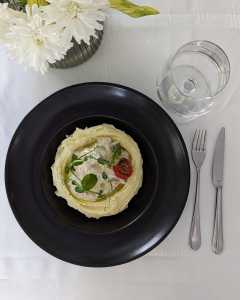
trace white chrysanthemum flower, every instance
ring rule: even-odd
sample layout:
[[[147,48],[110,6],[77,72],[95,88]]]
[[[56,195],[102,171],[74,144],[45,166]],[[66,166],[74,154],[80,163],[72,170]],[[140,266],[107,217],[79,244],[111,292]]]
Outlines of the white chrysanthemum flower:
[[[59,26],[46,24],[42,13],[36,4],[31,7],[26,5],[26,19],[18,19],[15,25],[10,27],[10,31],[8,34],[8,41],[7,46],[11,54],[16,58],[18,62],[26,64],[38,71],[45,73],[49,67],[49,63],[53,63],[63,58],[67,50],[73,45],[69,42],[62,38],[62,31]]]
[[[7,35],[11,26],[11,25],[15,24],[16,20],[19,18],[24,18],[25,14],[20,12],[18,12],[10,8],[9,8],[7,3],[1,3],[0,6],[0,42],[5,42],[7,38]]]
[[[104,10],[109,6],[109,2],[106,0],[47,0],[51,4],[42,8],[46,15],[46,20],[51,23],[55,23],[59,26],[64,28],[65,33],[66,37],[71,41],[73,37],[79,44],[82,40],[89,45],[91,36],[96,36],[96,30],[102,30],[103,28],[102,24],[98,22],[104,21],[106,16]]]
[[[5,40],[6,36],[7,33],[9,29],[9,25],[8,10],[7,6],[3,4],[1,4],[0,7],[0,40],[1,42]]]

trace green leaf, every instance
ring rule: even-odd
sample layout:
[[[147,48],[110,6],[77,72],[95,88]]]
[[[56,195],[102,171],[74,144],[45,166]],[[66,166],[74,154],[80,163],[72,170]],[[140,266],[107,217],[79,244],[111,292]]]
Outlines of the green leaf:
[[[81,160],[76,160],[72,162],[71,165],[72,166],[77,166],[83,164],[83,161]]]
[[[67,166],[66,168],[68,168],[68,173],[69,171],[69,170],[74,171],[75,171],[75,166],[76,166],[80,165],[84,163],[85,162],[79,159],[75,159],[77,160],[72,160]]]
[[[37,4],[39,6],[44,6],[50,4],[45,0],[27,0],[27,4],[31,6],[34,4]]]
[[[72,161],[77,160],[79,159],[77,155],[75,154],[73,154],[72,157]]]
[[[85,175],[82,180],[81,182],[82,186],[82,188],[85,190],[83,191],[88,191],[92,189],[96,184],[98,180],[96,175],[91,173],[86,175]]]
[[[127,0],[109,0],[111,8],[115,9],[132,17],[137,18],[149,15],[154,15],[159,14],[159,11],[157,9],[147,6],[143,6],[137,5]]]
[[[78,185],[78,183],[74,180],[73,179],[71,183],[74,185]]]
[[[104,180],[108,179],[108,176],[106,172],[104,170],[102,173],[102,177]]]
[[[98,158],[100,159],[97,159],[98,163],[104,165],[108,165],[111,163],[109,161],[102,158]]]
[[[118,143],[114,145],[112,149],[112,158],[111,163],[114,164],[114,163],[119,157],[121,155],[122,149],[121,145]]]
[[[83,193],[84,191],[83,187],[82,187],[79,185],[75,187],[75,191],[79,193]]]
[[[22,8],[24,8],[27,4],[27,0],[19,0],[17,1],[19,6]]]

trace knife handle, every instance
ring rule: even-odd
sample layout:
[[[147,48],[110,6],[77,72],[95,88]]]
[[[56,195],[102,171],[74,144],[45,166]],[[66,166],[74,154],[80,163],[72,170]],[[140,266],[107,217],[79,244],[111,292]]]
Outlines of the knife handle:
[[[215,254],[221,254],[223,250],[223,229],[222,210],[222,188],[217,188],[216,199],[215,213],[214,222],[213,232],[212,241],[212,249]]]
[[[200,191],[200,170],[197,170],[196,186],[195,197],[194,207],[191,225],[190,229],[189,242],[190,247],[194,250],[198,250],[200,248],[201,244],[201,239],[200,220],[200,211],[199,207]]]

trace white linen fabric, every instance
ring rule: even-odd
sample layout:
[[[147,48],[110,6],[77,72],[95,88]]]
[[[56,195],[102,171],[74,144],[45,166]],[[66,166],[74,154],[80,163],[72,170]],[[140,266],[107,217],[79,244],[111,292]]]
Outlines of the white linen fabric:
[[[239,279],[240,271],[239,261],[240,253],[240,206],[239,193],[240,141],[239,137],[240,127],[240,61],[239,57],[240,39],[240,5],[238,0],[191,0],[154,0],[146,2],[161,9],[161,15],[143,18],[136,20],[114,12],[107,20],[103,42],[97,53],[86,64],[67,70],[52,70],[45,77],[10,61],[4,49],[0,47],[0,298],[5,300],[40,299],[84,299],[88,300],[133,299],[195,299],[238,299],[240,291]],[[230,59],[232,71],[230,81],[223,94],[218,97],[219,107],[208,115],[188,124],[180,124],[179,127],[189,148],[195,127],[203,127],[208,129],[208,138],[207,157],[202,170],[201,195],[202,247],[196,253],[188,247],[188,236],[193,207],[194,185],[195,174],[193,168],[191,188],[188,201],[181,218],[172,232],[160,245],[147,255],[131,263],[113,268],[93,269],[75,266],[61,261],[45,253],[28,238],[17,223],[9,207],[4,187],[4,167],[7,148],[14,132],[22,118],[38,103],[52,93],[67,86],[78,83],[96,81],[119,83],[137,89],[157,101],[156,88],[156,78],[165,65],[167,60],[182,44],[195,39],[210,40],[220,45],[226,52]],[[211,239],[215,193],[211,181],[210,170],[214,145],[217,134],[223,124],[227,129],[224,194],[224,226],[225,248],[223,254],[218,257],[211,252]],[[161,138],[161,128],[158,136]],[[141,0],[139,3],[147,3]]]

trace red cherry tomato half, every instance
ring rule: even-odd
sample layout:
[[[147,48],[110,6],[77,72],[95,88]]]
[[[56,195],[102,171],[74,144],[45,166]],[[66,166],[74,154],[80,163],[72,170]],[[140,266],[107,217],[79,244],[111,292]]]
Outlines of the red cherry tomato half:
[[[114,166],[113,167],[114,172],[117,177],[125,180],[129,178],[132,174],[133,171],[132,166],[130,160],[126,159],[127,158],[123,158],[118,162],[119,163]]]

